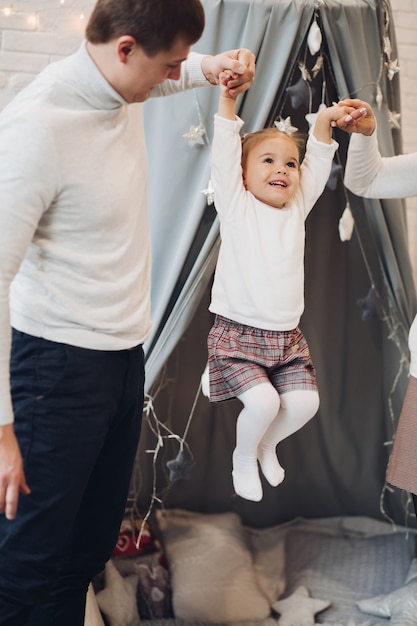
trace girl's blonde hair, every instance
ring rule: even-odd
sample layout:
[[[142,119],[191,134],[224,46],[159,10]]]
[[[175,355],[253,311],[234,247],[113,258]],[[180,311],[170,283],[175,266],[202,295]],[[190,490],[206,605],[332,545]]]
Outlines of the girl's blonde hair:
[[[255,148],[258,144],[267,138],[274,138],[281,137],[292,140],[296,146],[298,151],[300,163],[305,146],[305,137],[300,133],[295,133],[290,135],[274,127],[269,127],[255,132],[246,134],[242,136],[242,151],[241,164],[243,169],[245,169],[246,164],[249,152]]]

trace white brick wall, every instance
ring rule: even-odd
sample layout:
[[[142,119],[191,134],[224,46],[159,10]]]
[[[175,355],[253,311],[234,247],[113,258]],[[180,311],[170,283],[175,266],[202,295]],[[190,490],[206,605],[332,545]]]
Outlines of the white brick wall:
[[[417,0],[391,0],[398,50],[398,59],[400,70],[401,110],[401,117],[404,153],[417,151]],[[407,206],[411,260],[414,268],[414,281],[417,286],[417,197],[407,199]]]
[[[53,60],[67,55],[76,50],[84,33],[86,20],[96,0],[17,0],[10,2],[0,1],[0,109],[9,101],[44,67]]]
[[[83,35],[86,21],[96,0],[16,0],[12,2],[0,0],[0,109],[47,64],[55,59],[68,54],[76,49]],[[417,151],[417,0],[391,0],[395,28],[397,40],[401,90],[403,143],[405,152]],[[408,199],[408,206],[411,248],[413,262],[416,268],[416,285],[417,283],[417,198]],[[13,10],[9,16],[7,13],[10,6]]]

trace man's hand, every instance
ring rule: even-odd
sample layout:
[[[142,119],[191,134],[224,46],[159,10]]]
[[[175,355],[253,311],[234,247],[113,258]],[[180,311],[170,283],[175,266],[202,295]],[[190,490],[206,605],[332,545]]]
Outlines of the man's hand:
[[[232,77],[228,82],[228,89],[231,95],[235,97],[249,89],[254,80],[255,74],[255,56],[248,48],[228,51],[214,56],[207,56],[203,58],[202,65],[202,69],[207,79],[212,85],[219,84],[219,76],[224,70],[229,70]]]
[[[5,513],[6,518],[11,520],[16,516],[19,493],[30,494],[30,489],[26,482],[23,467],[23,463],[18,443],[14,433],[13,424],[0,426],[0,514]]]

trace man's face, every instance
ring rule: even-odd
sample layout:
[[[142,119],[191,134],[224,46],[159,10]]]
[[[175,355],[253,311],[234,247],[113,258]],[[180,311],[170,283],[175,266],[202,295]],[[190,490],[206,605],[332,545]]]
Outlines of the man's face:
[[[153,88],[167,79],[179,80],[181,70],[181,64],[188,56],[191,47],[180,39],[177,39],[171,49],[157,53],[154,57],[148,57],[139,45],[134,44],[129,53],[126,63],[122,67],[119,86],[118,90],[128,103],[141,102],[147,100]]]

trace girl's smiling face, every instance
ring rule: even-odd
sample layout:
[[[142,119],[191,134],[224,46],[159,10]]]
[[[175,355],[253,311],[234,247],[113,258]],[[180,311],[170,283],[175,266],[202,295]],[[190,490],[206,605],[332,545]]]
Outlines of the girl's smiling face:
[[[243,170],[243,179],[245,187],[260,201],[273,207],[281,209],[293,198],[299,186],[300,176],[299,149],[295,141],[289,136],[280,133],[277,137],[267,136],[250,149]]]

